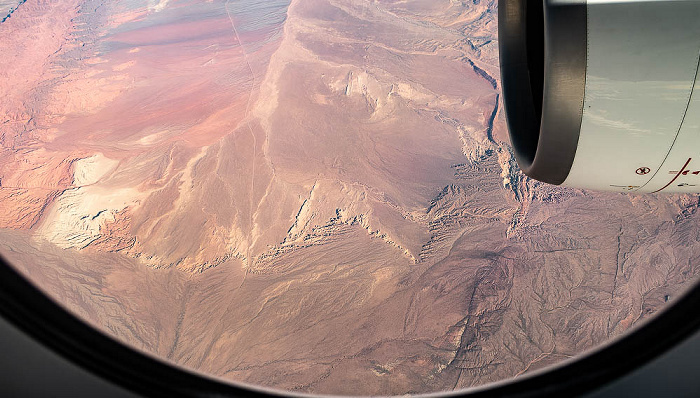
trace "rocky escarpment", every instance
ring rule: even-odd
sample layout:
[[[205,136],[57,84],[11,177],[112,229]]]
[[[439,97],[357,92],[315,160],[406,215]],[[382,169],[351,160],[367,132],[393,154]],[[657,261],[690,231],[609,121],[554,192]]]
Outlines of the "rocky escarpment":
[[[114,337],[179,365],[232,380],[309,393],[385,395],[445,391],[508,379],[581,354],[649,318],[695,280],[700,249],[698,197],[606,194],[550,186],[523,177],[508,145],[497,79],[496,2],[317,0],[228,2],[28,2],[0,27],[0,38],[12,34],[21,44],[0,40],[7,64],[0,68],[2,88],[8,93],[0,129],[0,253],[65,306]]]
[[[0,16],[2,16],[0,23],[4,22],[11,17],[14,12],[23,4],[28,0],[19,0],[17,1],[8,1],[0,2]]]

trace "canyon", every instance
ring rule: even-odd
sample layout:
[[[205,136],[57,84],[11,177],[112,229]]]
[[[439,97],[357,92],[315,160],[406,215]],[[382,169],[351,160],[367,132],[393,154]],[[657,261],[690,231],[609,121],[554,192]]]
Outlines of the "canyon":
[[[125,344],[181,366],[231,381],[297,392],[348,395],[396,395],[457,390],[504,380],[571,359],[640,325],[695,282],[700,256],[699,197],[602,193],[544,185],[519,172],[508,141],[498,79],[497,1],[406,0],[273,0],[206,1],[184,0],[28,0],[0,4],[10,15],[0,25],[0,195],[0,255],[64,307]]]

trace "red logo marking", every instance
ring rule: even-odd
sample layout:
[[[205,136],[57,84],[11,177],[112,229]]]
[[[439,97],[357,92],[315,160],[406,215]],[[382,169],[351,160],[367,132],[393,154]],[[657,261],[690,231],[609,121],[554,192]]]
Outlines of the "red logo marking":
[[[671,181],[661,188],[651,193],[655,193],[659,192],[663,190],[672,184],[681,174],[686,175],[690,171],[685,169],[689,164],[693,158],[689,158],[683,166],[680,171],[678,171]]]
[[[700,170],[696,171],[690,172],[690,170],[686,170],[681,172],[682,175],[688,175],[688,173],[690,173],[694,175],[698,175],[700,174]],[[680,172],[676,170],[672,170],[667,173],[676,175],[675,174],[679,173]]]
[[[636,174],[641,175],[645,175],[651,172],[650,168],[646,167],[641,167],[636,170]]]

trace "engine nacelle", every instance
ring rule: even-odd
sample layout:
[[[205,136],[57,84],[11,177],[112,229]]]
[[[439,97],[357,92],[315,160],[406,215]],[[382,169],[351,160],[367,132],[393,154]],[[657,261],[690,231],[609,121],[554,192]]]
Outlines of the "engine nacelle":
[[[700,83],[697,78],[700,55],[700,0],[621,0],[611,1],[589,0],[499,0],[499,41],[503,96],[511,140],[518,163],[526,175],[547,183],[600,190],[650,192],[700,192]]]

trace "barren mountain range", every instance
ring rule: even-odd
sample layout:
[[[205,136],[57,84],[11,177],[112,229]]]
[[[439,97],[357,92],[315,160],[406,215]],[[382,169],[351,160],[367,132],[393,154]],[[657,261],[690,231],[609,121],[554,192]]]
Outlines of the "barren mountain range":
[[[422,393],[464,388],[506,379],[571,358],[644,321],[694,281],[700,257],[699,197],[600,193],[549,186],[524,177],[518,170],[508,143],[499,91],[495,0],[241,0],[219,1],[169,0],[25,0],[0,4],[0,253],[59,303],[120,341],[184,367],[230,380],[301,392],[358,395]]]

